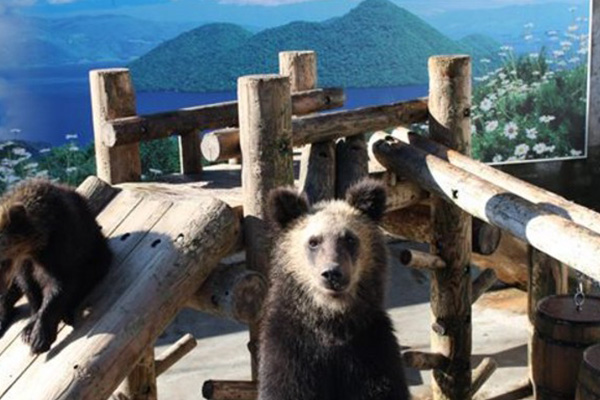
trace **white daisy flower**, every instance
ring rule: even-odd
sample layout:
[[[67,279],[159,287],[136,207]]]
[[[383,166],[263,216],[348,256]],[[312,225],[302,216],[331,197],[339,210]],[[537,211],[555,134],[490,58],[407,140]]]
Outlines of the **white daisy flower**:
[[[526,130],[525,128],[526,136],[526,137],[533,140],[537,138],[537,133],[538,133],[536,128],[527,128]]]
[[[541,117],[540,115],[539,121],[543,123],[548,123],[556,119],[556,117],[551,115],[542,115]]]
[[[502,155],[497,154],[493,157],[492,162],[497,163],[497,162],[501,162],[503,159]]]
[[[534,145],[532,149],[535,153],[539,154],[543,154],[546,151],[547,147],[545,143],[538,143]]]
[[[485,127],[485,131],[489,133],[490,132],[492,132],[498,128],[498,121],[494,120],[486,123]]]
[[[482,111],[486,112],[490,110],[493,106],[493,105],[492,101],[488,98],[485,98],[480,104],[479,106]]]
[[[518,128],[517,124],[513,122],[509,122],[509,123],[505,125],[503,134],[510,140],[512,140],[516,138],[518,134]]]
[[[529,147],[527,144],[523,143],[518,145],[517,145],[514,152],[515,156],[520,157],[524,156],[528,153],[530,148]]]

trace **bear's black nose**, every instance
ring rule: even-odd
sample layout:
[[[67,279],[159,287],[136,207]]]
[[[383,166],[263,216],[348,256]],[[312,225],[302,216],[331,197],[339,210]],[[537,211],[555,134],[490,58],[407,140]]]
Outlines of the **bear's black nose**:
[[[338,291],[344,289],[347,282],[345,282],[344,276],[340,268],[337,266],[335,267],[329,268],[323,271],[321,275],[324,279],[325,286],[330,289]]]

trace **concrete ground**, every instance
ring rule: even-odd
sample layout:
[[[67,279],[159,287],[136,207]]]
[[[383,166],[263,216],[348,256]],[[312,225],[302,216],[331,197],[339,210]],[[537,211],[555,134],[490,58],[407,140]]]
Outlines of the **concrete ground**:
[[[159,398],[182,400],[197,400],[202,398],[201,389],[203,382],[210,379],[250,380],[249,354],[246,348],[248,334],[245,326],[229,321],[219,319],[191,310],[183,310],[157,342],[156,355],[160,353],[186,333],[192,333],[198,340],[197,347],[158,379]],[[526,311],[526,294],[514,288],[486,293],[473,307],[473,364],[474,368],[484,357],[493,356],[499,364],[499,368],[477,394],[477,399],[505,399],[501,396],[512,386],[527,379],[527,349],[528,327]],[[425,351],[429,349],[430,314],[429,309],[429,281],[426,275],[418,271],[410,270],[393,261],[388,300],[388,310],[395,324],[398,338],[403,348]],[[427,398],[430,373],[407,369],[407,375],[412,392],[420,399]]]

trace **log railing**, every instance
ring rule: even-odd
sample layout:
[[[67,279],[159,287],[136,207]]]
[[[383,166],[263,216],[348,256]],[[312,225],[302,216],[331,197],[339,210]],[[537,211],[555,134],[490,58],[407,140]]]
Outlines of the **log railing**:
[[[288,52],[280,54],[280,75],[240,77],[237,101],[144,116],[136,116],[133,89],[127,70],[94,71],[91,75],[98,174],[109,182],[136,181],[140,175],[138,142],[179,135],[182,173],[200,173],[200,150],[210,162],[242,157],[243,201],[246,259],[235,271],[225,268],[208,279],[188,303],[195,308],[251,324],[250,347],[253,354],[253,380],[256,376],[256,336],[259,307],[249,307],[221,294],[249,290],[254,303],[262,301],[267,285],[259,273],[267,274],[269,241],[264,222],[264,203],[267,192],[276,186],[292,184],[292,146],[304,146],[300,182],[313,201],[341,196],[348,183],[371,172],[386,182],[389,194],[388,212],[383,225],[392,231],[429,244],[430,253],[407,250],[391,252],[407,265],[432,271],[432,296],[431,352],[406,352],[404,358],[407,364],[416,368],[433,370],[433,399],[470,400],[498,366],[493,359],[487,358],[474,370],[471,365],[471,306],[496,280],[494,272],[486,271],[470,281],[471,251],[488,255],[498,246],[499,229],[505,230],[530,245],[550,261],[569,266],[598,280],[600,276],[596,260],[600,259],[600,215],[470,158],[470,59],[466,57],[433,57],[429,62],[430,98],[351,110],[317,114],[313,113],[341,106],[345,97],[340,89],[316,89],[316,55],[312,52]],[[210,381],[204,393],[223,399],[238,398],[240,391],[251,398],[256,395],[255,382]],[[365,133],[430,121],[430,139],[405,131],[390,136],[379,132],[366,144]],[[537,263],[530,272],[537,275],[550,275],[544,263]],[[543,295],[551,292],[538,290],[529,298],[530,308]],[[200,143],[199,131],[216,128]],[[207,299],[219,297],[219,303],[210,305]],[[394,219],[402,219],[403,226],[394,223]]]

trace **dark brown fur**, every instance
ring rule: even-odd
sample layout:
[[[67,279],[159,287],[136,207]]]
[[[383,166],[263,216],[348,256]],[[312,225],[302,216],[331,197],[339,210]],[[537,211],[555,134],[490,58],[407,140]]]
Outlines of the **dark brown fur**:
[[[393,331],[392,324],[383,306],[387,265],[387,249],[382,235],[376,223],[385,211],[385,191],[381,185],[368,179],[350,189],[345,201],[324,202],[310,207],[304,197],[289,189],[278,189],[271,194],[269,210],[275,229],[275,249],[272,259],[271,286],[264,310],[265,314],[261,335],[259,373],[259,400],[408,400],[409,396],[400,355],[400,348]],[[336,274],[333,284],[330,274],[333,270]]]
[[[23,294],[27,297],[32,313],[22,335],[25,342],[29,344],[33,353],[41,353],[47,351],[56,338],[57,329],[60,319],[72,325],[76,309],[83,299],[102,278],[106,274],[112,257],[106,241],[89,208],[86,200],[72,189],[42,180],[30,180],[19,185],[0,198],[0,336],[4,333],[14,316],[14,305]]]

